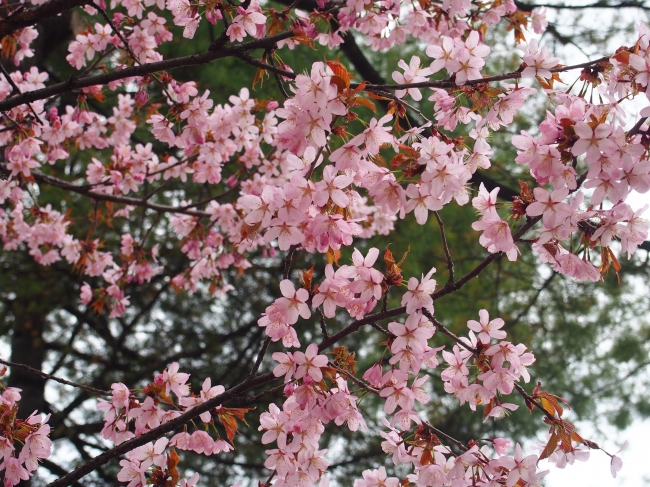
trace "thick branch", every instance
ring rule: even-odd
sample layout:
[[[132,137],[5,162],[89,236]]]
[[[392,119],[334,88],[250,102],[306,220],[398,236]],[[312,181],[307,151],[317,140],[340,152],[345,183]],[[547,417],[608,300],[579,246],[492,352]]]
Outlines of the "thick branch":
[[[241,58],[244,53],[251,50],[271,47],[281,40],[293,37],[293,30],[234,46],[221,48],[200,53],[126,68],[106,73],[79,79],[72,77],[66,81],[41,89],[25,93],[0,102],[0,111],[7,111],[19,105],[43,99],[81,88],[106,84],[110,82],[132,77],[137,77],[182,67],[206,64],[215,60],[233,56]]]
[[[119,195],[93,192],[88,186],[79,186],[57,178],[36,171],[32,171],[32,175],[36,181],[49,184],[79,194],[83,195],[98,201],[107,201],[129,205],[132,205],[147,208],[158,212],[167,213],[181,213],[199,217],[210,217],[209,213],[191,209],[194,205],[187,207],[177,207],[151,203],[143,199]]]
[[[354,39],[352,33],[348,33],[343,37],[344,41],[339,47],[346,55],[362,78],[364,80],[375,85],[380,85],[385,84],[385,80],[381,75],[369,61]]]
[[[485,83],[508,80],[521,79],[522,76],[520,71],[515,71],[509,73],[472,80],[468,80],[464,85],[457,85],[455,81],[449,78],[443,80],[414,83],[394,84],[366,84],[366,91],[398,90],[412,88],[455,88],[459,89],[463,86],[470,86]],[[573,65],[566,66],[550,69],[551,72],[556,73],[570,71],[576,69],[581,69],[605,62],[609,62],[610,56],[605,56],[595,60]],[[351,87],[359,87],[359,83],[351,83]]]
[[[131,439],[92,459],[72,472],[47,485],[47,487],[67,487],[111,460],[149,442],[154,441],[166,433],[170,432],[182,426],[201,414],[210,410],[241,393],[245,392],[255,387],[267,384],[278,379],[271,372],[245,381],[236,386],[171,420],[135,438]]]
[[[52,18],[70,9],[88,4],[90,0],[52,0],[41,5],[18,10],[12,15],[4,19],[0,20],[0,38],[10,34],[18,30],[35,24],[41,21]]]
[[[606,1],[600,1],[584,5],[576,5],[564,3],[557,4],[539,3],[527,3],[515,0],[514,3],[520,11],[529,12],[536,8],[542,7],[559,10],[582,10],[594,8],[609,9],[632,8],[638,8],[646,10],[650,10],[650,6],[641,1],[629,0],[616,3],[609,3]]]

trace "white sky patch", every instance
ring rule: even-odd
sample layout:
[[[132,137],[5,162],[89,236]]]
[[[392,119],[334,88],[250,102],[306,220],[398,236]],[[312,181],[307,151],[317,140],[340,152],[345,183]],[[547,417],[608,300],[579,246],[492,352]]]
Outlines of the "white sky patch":
[[[597,441],[600,445],[611,453],[615,453],[626,439],[629,443],[628,448],[619,454],[623,461],[623,469],[618,473],[617,478],[613,478],[610,472],[610,458],[601,451],[592,451],[588,462],[578,462],[563,469],[548,466],[546,461],[540,462],[540,469],[550,468],[550,472],[545,478],[545,487],[646,487],[650,486],[650,463],[648,459],[647,440],[650,436],[650,421],[635,421],[627,430],[619,431],[615,428],[607,425],[600,426],[601,434],[597,433],[592,425],[588,423],[580,423],[576,425],[581,435]],[[532,443],[527,447],[532,448]]]

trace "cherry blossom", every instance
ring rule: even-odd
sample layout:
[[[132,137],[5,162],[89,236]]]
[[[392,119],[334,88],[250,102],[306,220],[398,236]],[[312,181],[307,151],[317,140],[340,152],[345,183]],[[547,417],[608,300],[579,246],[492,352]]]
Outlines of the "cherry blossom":
[[[499,329],[504,326],[504,322],[501,318],[497,318],[490,321],[488,312],[484,308],[479,311],[480,323],[474,320],[470,320],[466,323],[469,329],[478,333],[478,338],[484,343],[489,343],[492,338],[500,340],[506,337],[506,332]]]
[[[328,361],[326,355],[318,355],[318,347],[314,344],[309,344],[305,353],[299,351],[294,353],[293,358],[297,367],[294,377],[299,379],[308,374],[314,381],[319,382],[322,380],[322,373],[320,369],[326,365]]]

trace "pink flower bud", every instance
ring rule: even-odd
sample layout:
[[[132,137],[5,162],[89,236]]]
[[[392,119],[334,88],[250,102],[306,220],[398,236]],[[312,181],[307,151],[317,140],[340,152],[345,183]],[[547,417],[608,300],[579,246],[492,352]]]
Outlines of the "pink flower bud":
[[[277,101],[273,100],[274,101],[270,101],[266,106],[267,111],[270,111],[275,109],[279,107],[279,103]]]
[[[238,182],[236,175],[232,175],[226,180],[226,184],[231,187],[234,187]]]
[[[91,287],[86,283],[84,281],[84,283],[81,288],[81,292],[80,297],[82,304],[87,305],[91,302],[93,294]]]
[[[495,451],[500,455],[505,455],[509,446],[511,442],[510,440],[503,438],[495,438],[492,440],[494,447]]]
[[[139,108],[146,104],[148,100],[148,93],[146,89],[141,89],[136,93],[134,97],[136,104],[137,107]]]
[[[380,363],[374,365],[364,373],[363,378],[366,382],[370,383],[373,387],[381,387],[382,383],[382,371]]]
[[[212,24],[215,25],[217,21],[217,20],[221,20],[223,17],[221,12],[218,8],[213,10],[207,10],[205,14],[206,20]]]

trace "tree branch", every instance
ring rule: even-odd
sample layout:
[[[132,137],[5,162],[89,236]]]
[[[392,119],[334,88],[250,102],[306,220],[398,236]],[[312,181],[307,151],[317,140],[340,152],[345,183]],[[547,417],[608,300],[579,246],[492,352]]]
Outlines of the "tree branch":
[[[264,342],[261,348],[254,365],[249,375],[249,379],[255,377],[260,367],[264,357],[268,349],[271,339],[270,337],[267,337]]]
[[[0,62],[0,70],[12,88],[12,93],[11,91],[10,97],[15,96],[19,96],[23,93],[11,77],[3,65]],[[28,106],[32,114],[40,125],[44,125],[42,121],[30,103]]]
[[[445,255],[447,263],[448,273],[448,282],[453,283],[454,281],[454,266],[453,262],[448,245],[444,228],[444,224],[437,211],[433,211],[434,215],[439,225],[441,237],[441,241]]]
[[[156,211],[166,213],[180,213],[200,217],[210,217],[210,213],[191,209],[194,205],[190,205],[187,207],[176,207],[147,202],[147,200],[124,196],[91,191],[89,185],[79,186],[57,178],[33,170],[31,174],[36,181],[46,183],[87,197],[99,201],[108,201],[147,208]]]
[[[88,4],[90,0],[52,0],[41,5],[27,8],[17,11],[8,17],[0,21],[0,38],[10,34],[19,29],[33,25],[41,21],[52,18],[70,9]]]
[[[137,437],[131,439],[93,458],[83,465],[66,475],[50,483],[46,487],[67,487],[108,462],[136,448],[159,438],[166,433],[170,432],[182,426],[201,414],[210,410],[241,393],[245,392],[255,387],[267,384],[278,379],[271,372],[247,380],[217,396],[195,407],[175,418]]]
[[[391,91],[412,88],[455,88],[459,89],[465,86],[469,86],[498,81],[521,79],[521,71],[513,71],[515,72],[505,73],[500,75],[485,77],[473,80],[468,80],[464,85],[457,85],[455,81],[449,78],[443,80],[414,83],[394,84],[366,84],[365,90],[380,92],[383,90],[387,90]],[[566,72],[576,69],[581,69],[605,62],[609,62],[610,56],[605,56],[595,60],[573,65],[559,67],[548,70],[554,73]],[[360,83],[350,83],[352,88],[358,87]]]
[[[594,3],[583,5],[575,5],[564,3],[559,4],[537,3],[530,4],[516,0],[514,2],[518,9],[519,10],[525,12],[531,12],[533,9],[542,7],[559,10],[582,10],[594,8],[609,9],[632,8],[639,8],[645,10],[650,10],[650,6],[641,1],[631,0],[622,1],[618,3],[609,3],[606,1],[601,0]]]
[[[112,396],[112,392],[102,390],[92,387],[66,380],[44,372],[29,366],[23,364],[7,361],[0,358],[0,363],[8,366],[25,370],[33,374],[67,385],[86,390],[95,394],[106,396]]]
[[[259,39],[233,46],[211,50],[198,54],[189,55],[156,62],[144,64],[93,76],[84,77],[79,79],[72,77],[66,81],[44,88],[24,93],[18,96],[0,102],[0,111],[7,111],[17,106],[86,87],[106,84],[110,82],[132,77],[138,77],[162,71],[183,67],[206,64],[216,60],[232,56],[241,58],[243,54],[250,50],[269,47],[275,45],[278,41],[289,38],[294,36],[294,31],[290,30],[276,35]]]

